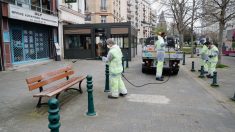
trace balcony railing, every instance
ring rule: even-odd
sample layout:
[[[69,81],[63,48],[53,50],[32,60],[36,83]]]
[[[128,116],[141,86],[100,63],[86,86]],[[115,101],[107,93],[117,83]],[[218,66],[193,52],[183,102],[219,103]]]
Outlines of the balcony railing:
[[[58,16],[58,12],[50,10],[47,9],[39,6],[33,5],[29,3],[22,2],[18,0],[0,0],[1,2],[5,2],[11,4],[24,8],[25,8],[36,11],[51,15],[56,16]]]

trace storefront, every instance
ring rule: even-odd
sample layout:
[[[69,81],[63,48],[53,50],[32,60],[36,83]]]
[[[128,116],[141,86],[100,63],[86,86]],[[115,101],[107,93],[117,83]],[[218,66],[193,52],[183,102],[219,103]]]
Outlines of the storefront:
[[[64,28],[64,58],[67,59],[76,59],[81,58],[79,59],[97,58],[107,55],[108,50],[105,42],[107,38],[113,38],[113,39],[117,45],[118,44],[122,50],[123,54],[127,56],[129,60],[137,54],[137,33],[136,29],[131,26],[131,23],[127,22],[128,23],[111,23],[89,24],[83,24],[65,25]]]
[[[42,25],[24,22],[19,21],[15,20],[9,20],[10,41],[12,60],[12,64],[16,64],[23,63],[31,61],[37,61],[50,58],[49,57],[49,53],[51,46],[50,46],[53,41],[50,39],[54,38],[51,36],[52,32],[52,28],[48,26],[44,26]]]
[[[3,39],[4,61],[5,67],[11,67],[15,65],[22,64],[26,64],[30,62],[36,62],[53,58],[55,57],[55,45],[58,41],[58,32],[57,34],[58,26],[58,15],[49,13],[48,14],[44,13],[41,9],[42,12],[34,11],[33,5],[31,8],[22,4],[16,3],[18,4],[12,3],[4,3],[2,7],[3,7],[2,29]]]

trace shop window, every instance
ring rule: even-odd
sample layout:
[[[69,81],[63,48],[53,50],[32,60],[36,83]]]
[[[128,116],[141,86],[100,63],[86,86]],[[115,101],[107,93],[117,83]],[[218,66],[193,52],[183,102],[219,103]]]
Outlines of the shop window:
[[[90,50],[91,48],[91,36],[89,35],[66,35],[65,49],[75,49]]]
[[[116,45],[117,44],[120,48],[129,48],[128,36],[127,38],[127,36],[119,35],[111,35],[111,37],[114,41]]]
[[[132,36],[131,47],[132,48],[136,47],[137,43],[136,45],[137,41],[137,40],[135,36]]]

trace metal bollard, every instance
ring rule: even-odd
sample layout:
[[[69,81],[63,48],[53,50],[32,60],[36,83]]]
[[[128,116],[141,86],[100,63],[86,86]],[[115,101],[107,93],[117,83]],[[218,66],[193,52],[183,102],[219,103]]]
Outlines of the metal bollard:
[[[59,121],[60,120],[59,109],[59,103],[57,99],[55,98],[51,98],[48,102],[49,107],[48,114],[49,112],[48,119],[49,121],[48,128],[51,129],[51,132],[59,132],[59,129],[61,125]]]
[[[128,52],[125,57],[126,59],[126,68],[129,68],[128,57]]]
[[[204,73],[204,66],[201,66],[201,68],[199,78],[205,78]]]
[[[192,65],[191,72],[195,72],[194,65],[194,61],[192,61]]]
[[[234,101],[235,101],[235,93],[234,91],[234,96],[230,99]]]
[[[88,116],[95,116],[96,114],[95,110],[94,109],[93,95],[92,91],[93,92],[92,76],[90,75],[89,75],[85,78],[87,78],[87,85],[88,99],[88,112],[85,114]]]
[[[213,80],[211,86],[214,87],[219,87],[219,85],[217,83],[217,72],[213,72]]]
[[[109,66],[110,65],[106,64],[105,73],[106,77],[105,84],[105,88],[104,92],[110,92],[109,83]]]
[[[124,74],[124,57],[122,57],[122,61],[123,71]]]
[[[185,52],[183,52],[183,64],[181,65],[186,65],[185,62]]]

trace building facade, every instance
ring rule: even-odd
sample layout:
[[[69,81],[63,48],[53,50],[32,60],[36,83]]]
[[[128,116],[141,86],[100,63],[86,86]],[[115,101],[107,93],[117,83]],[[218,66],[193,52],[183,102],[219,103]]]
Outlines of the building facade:
[[[109,23],[124,22],[126,17],[125,18],[126,10],[128,8],[124,8],[128,5],[126,5],[126,0],[85,0],[85,23]]]
[[[138,30],[138,42],[136,43],[140,43],[144,42],[142,40],[152,35],[152,28],[153,22],[155,18],[153,17],[155,17],[152,12],[151,6],[149,2],[145,0],[128,0],[127,3],[127,21],[130,21],[134,27]]]
[[[144,0],[86,0],[85,3],[85,13],[86,17],[85,19],[85,23],[110,23],[127,22],[131,22],[132,26],[134,26],[138,31],[138,35],[137,33],[138,38],[138,42],[136,43],[139,43],[140,39],[146,38],[150,36],[151,36],[152,30],[152,25],[151,21],[152,19],[151,12],[152,12],[150,4],[148,1]]]
[[[4,68],[8,68],[19,64],[37,62],[43,60],[49,59],[55,57],[55,48],[54,43],[58,42],[58,35],[57,31],[58,25],[58,16],[56,6],[56,0],[1,0],[2,15],[1,19],[1,23],[2,27],[1,26],[2,39],[1,48],[2,54],[1,58],[3,63],[2,64]]]
[[[64,0],[60,0],[58,1],[58,5],[59,23],[58,31],[59,33],[59,43],[60,49],[57,54],[61,56],[61,58],[64,58],[64,54],[63,33],[63,27],[64,25],[73,24],[84,24],[85,22],[85,17],[84,13],[85,9],[85,0],[78,0],[74,3],[65,3],[65,1]]]
[[[138,26],[140,30],[139,35],[138,33],[138,37],[139,39],[144,38],[144,39],[151,36],[152,27],[151,20],[151,13],[152,15],[151,10],[152,12],[150,3],[145,0],[142,0],[140,3],[139,8],[140,6],[139,11],[139,15],[140,21],[138,21]]]

